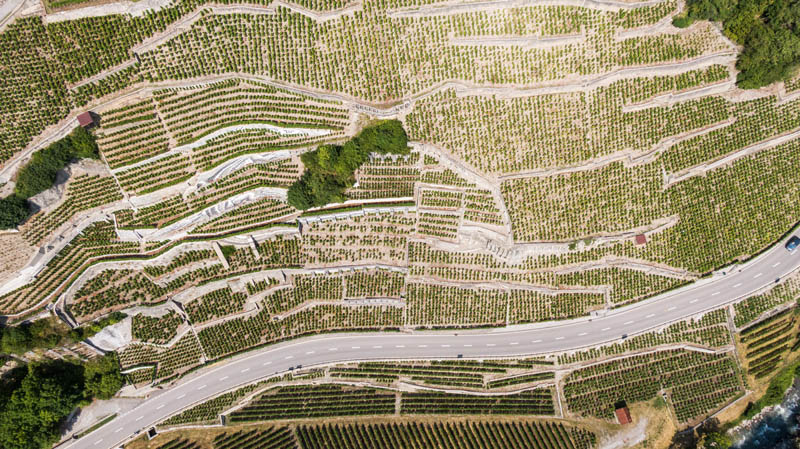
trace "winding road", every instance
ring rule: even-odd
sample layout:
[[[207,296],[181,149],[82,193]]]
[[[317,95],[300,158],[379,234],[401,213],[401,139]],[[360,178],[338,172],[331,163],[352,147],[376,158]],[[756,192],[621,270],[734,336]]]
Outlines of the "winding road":
[[[219,363],[200,370],[184,378],[171,388],[155,394],[134,409],[118,417],[91,433],[61,446],[62,449],[111,449],[136,436],[136,431],[141,431],[194,404],[235,387],[286,371],[299,365],[306,367],[331,363],[367,360],[445,358],[455,358],[461,355],[465,358],[524,356],[570,350],[620,339],[623,334],[635,334],[743,299],[771,285],[800,267],[800,252],[790,253],[784,248],[787,238],[749,262],[677,290],[663,294],[633,305],[613,310],[602,316],[529,326],[452,332],[339,334],[315,336],[269,346]]]

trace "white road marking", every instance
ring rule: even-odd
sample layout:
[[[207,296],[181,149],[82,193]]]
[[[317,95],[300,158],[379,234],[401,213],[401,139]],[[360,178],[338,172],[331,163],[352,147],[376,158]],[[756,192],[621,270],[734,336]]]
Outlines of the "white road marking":
[[[159,405],[156,409],[157,410],[159,410],[165,406],[165,404],[163,404]]]
[[[738,284],[733,285],[733,288],[736,288],[742,285],[741,283],[736,283]]]
[[[223,381],[229,377],[230,376],[225,376],[221,378],[220,377],[219,381]]]
[[[316,352],[314,351],[309,351],[305,353],[308,355],[313,354]]]
[[[676,309],[678,307],[674,306],[670,306],[672,307],[667,308],[667,311],[671,311]]]
[[[395,345],[396,348],[405,348],[405,345]]]
[[[285,359],[291,359],[294,357],[291,355],[287,356],[286,355]]]
[[[116,429],[114,433],[118,433],[123,430],[123,427],[118,428],[117,431]]]
[[[352,346],[351,349],[360,349],[360,346]]]
[[[562,340],[564,339],[563,335],[562,337],[556,337],[555,340]]]
[[[373,346],[374,349],[380,349],[383,347],[381,346]]]
[[[764,273],[759,273],[755,275],[754,274],[753,279],[755,279],[761,276]]]
[[[649,314],[644,318],[651,318],[655,316],[655,314]]]
[[[208,385],[203,384],[205,385],[203,385],[197,388],[197,390],[200,390],[206,387]]]
[[[339,349],[337,348],[333,347],[335,348],[330,348],[327,350],[332,351],[336,351]]]
[[[181,399],[186,396],[186,394],[182,394],[175,399]]]
[[[636,321],[631,320],[629,321],[628,321],[622,324],[624,325],[628,325],[633,323]]]
[[[462,346],[466,347],[471,347],[474,345],[468,344],[466,344]]]
[[[418,347],[422,348],[426,348],[429,346],[427,345],[418,345]]]
[[[135,419],[135,421],[139,421],[145,417],[143,416],[139,416],[139,417]]]
[[[512,342],[508,344],[512,345],[517,345],[520,343],[516,342]]]
[[[98,440],[93,444],[96,445],[102,442],[103,440],[101,439],[99,440]]]
[[[268,365],[272,363],[271,361],[266,361],[268,362],[264,362],[262,365],[264,366]]]
[[[444,344],[440,346],[444,348],[448,348],[451,346],[449,345]]]
[[[696,303],[698,300],[699,299],[693,299],[689,302],[692,304]]]
[[[585,332],[581,332],[583,333],[578,334],[578,336],[584,336],[588,334]]]
[[[496,344],[490,343],[486,344],[487,347],[492,347],[496,346]]]
[[[601,331],[607,331],[611,329],[610,327],[606,327],[606,328],[601,329]]]
[[[782,263],[781,262],[777,262],[771,266],[773,267],[773,268],[778,266]]]
[[[530,342],[534,343],[539,343],[543,341],[541,340],[534,340]]]
[[[242,370],[239,372],[244,373],[250,370],[250,368],[246,368]]]
[[[712,295],[712,297],[720,294],[719,290],[718,292],[712,293],[711,297]]]

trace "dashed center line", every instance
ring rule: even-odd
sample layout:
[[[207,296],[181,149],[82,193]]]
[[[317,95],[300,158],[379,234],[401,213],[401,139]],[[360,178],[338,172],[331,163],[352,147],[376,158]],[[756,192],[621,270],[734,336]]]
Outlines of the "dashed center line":
[[[672,307],[667,308],[667,311],[672,311],[676,309],[678,307],[674,306],[670,306]]]
[[[330,348],[327,350],[332,351],[336,351],[339,349],[337,348]]]
[[[380,349],[383,347],[381,346],[373,346],[373,349]]]
[[[601,331],[607,331],[611,329],[610,327],[606,327],[606,328],[601,329]]]
[[[474,345],[469,344],[465,344],[462,346],[467,347],[471,347]]]
[[[219,381],[223,381],[227,379],[228,379],[229,376],[223,376],[223,377],[219,379]]]
[[[764,273],[759,273],[755,275],[752,277],[755,279],[761,276]]]
[[[693,304],[697,302],[699,300],[697,299],[692,299],[690,302],[690,304]]]
[[[360,346],[352,346],[351,349],[360,349]]]
[[[512,345],[517,345],[520,343],[518,342],[512,342],[508,344]]]
[[[533,340],[530,342],[535,343],[539,343],[543,341],[541,340]]]
[[[564,339],[563,335],[562,337],[556,337],[555,340],[562,340]]]
[[[444,348],[449,348],[450,346],[451,345],[443,344],[440,346]]]
[[[186,396],[186,394],[182,394],[175,399],[181,399]]]
[[[489,347],[493,347],[497,345],[492,343],[491,343],[487,343],[486,346]]]
[[[742,285],[741,283],[738,283],[734,285],[733,288],[736,288]]]
[[[163,404],[159,405],[156,409],[157,410],[159,410],[165,406],[165,404]]]
[[[777,262],[771,266],[773,267],[773,268],[778,266],[782,263],[781,262]]]
[[[294,357],[291,355],[287,356],[286,355],[285,359],[291,359]]]
[[[121,428],[116,429],[114,433],[118,433],[123,430],[123,427],[119,427]]]
[[[242,370],[239,372],[244,373],[250,370],[250,368],[246,368]]]
[[[200,390],[206,387],[208,385],[203,384],[205,385],[203,385],[197,388],[197,390]]]
[[[418,345],[419,348],[426,348],[429,346],[427,345]]]
[[[140,416],[134,420],[137,421],[137,422],[143,419],[145,417],[143,416]]]
[[[96,445],[102,442],[103,440],[101,439],[99,440],[98,440],[93,444]]]
[[[268,365],[272,363],[271,361],[266,361],[268,362],[264,362],[262,365],[264,366]]]
[[[655,314],[649,314],[644,318],[651,318],[655,316]]]
[[[405,348],[405,345],[395,345],[396,348]]]
[[[585,332],[581,332],[583,333],[578,334],[578,336],[584,336],[588,334]]]
[[[717,291],[717,292],[712,293],[711,297],[712,295],[712,297],[720,294],[722,292]]]
[[[310,355],[315,353],[315,351],[310,351],[306,352],[306,355]]]
[[[629,321],[628,321],[622,324],[624,325],[628,325],[633,323],[636,321],[631,320]]]

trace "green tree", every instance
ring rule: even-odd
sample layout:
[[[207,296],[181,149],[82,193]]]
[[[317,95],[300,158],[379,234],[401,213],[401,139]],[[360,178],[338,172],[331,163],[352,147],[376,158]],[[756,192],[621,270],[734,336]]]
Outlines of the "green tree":
[[[29,208],[26,200],[14,194],[13,194],[5,198],[0,198],[0,229],[8,229],[16,227],[26,219],[29,215]]]
[[[119,364],[115,353],[111,352],[101,357],[95,359],[85,364],[84,368],[85,392],[87,396],[94,397],[100,399],[110,399],[122,386],[124,382],[122,374],[120,373]]]
[[[31,349],[32,349],[31,336],[28,328],[20,326],[2,328],[2,337],[0,340],[0,348],[4,353],[11,354],[21,354]]]
[[[59,426],[73,409],[84,400],[83,385],[83,370],[82,366],[62,361],[51,361],[46,363],[33,363],[28,366],[28,372],[17,388],[11,394],[0,413],[0,446],[4,449],[41,449],[50,447],[58,438]]]
[[[293,207],[302,210],[335,202],[343,202],[346,198],[344,192],[355,183],[354,173],[368,158],[370,153],[379,153],[407,154],[409,150],[407,145],[408,139],[401,123],[396,120],[385,120],[366,128],[354,138],[342,145],[322,145],[315,150],[302,154],[301,159],[306,169],[305,174],[288,189],[288,201]]]

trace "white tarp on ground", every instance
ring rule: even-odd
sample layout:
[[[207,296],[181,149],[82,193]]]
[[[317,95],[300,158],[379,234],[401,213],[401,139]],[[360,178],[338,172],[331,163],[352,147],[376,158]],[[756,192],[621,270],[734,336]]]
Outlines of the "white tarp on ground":
[[[234,209],[255,202],[264,198],[274,198],[285,202],[287,193],[286,189],[271,187],[260,187],[236,195],[180,220],[161,229],[145,229],[135,230],[134,232],[142,236],[145,240],[154,241],[173,240],[184,236],[195,227],[210,220],[218,217]]]
[[[129,316],[118,323],[106,327],[92,337],[87,340],[96,347],[106,351],[113,351],[130,343],[132,339],[131,326],[132,318]]]

